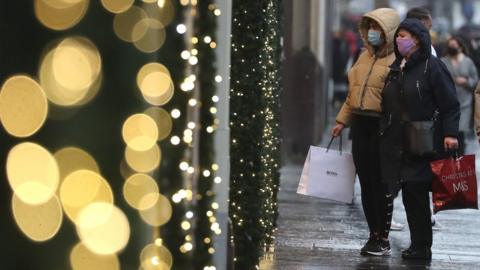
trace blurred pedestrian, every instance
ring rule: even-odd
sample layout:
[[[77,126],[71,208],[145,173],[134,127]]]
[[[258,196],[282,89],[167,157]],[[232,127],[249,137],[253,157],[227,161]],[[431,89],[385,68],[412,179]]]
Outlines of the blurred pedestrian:
[[[474,118],[475,132],[477,136],[477,140],[478,140],[480,144],[480,82],[478,82],[474,92]]]
[[[379,136],[378,131],[381,112],[381,94],[389,67],[395,58],[393,51],[393,44],[394,34],[400,21],[399,15],[395,10],[387,8],[379,8],[364,15],[359,26],[360,35],[364,42],[365,49],[348,73],[349,84],[348,95],[339,112],[336,119],[337,124],[332,130],[332,136],[339,136],[345,127],[351,125],[352,145],[352,152],[356,168],[360,181],[362,205],[370,233],[368,240],[361,250],[361,255],[377,255],[382,256],[391,254],[388,238],[390,227],[392,204],[392,195],[387,193],[387,187],[381,183],[379,162]]]
[[[402,259],[431,259],[432,233],[431,213],[429,199],[433,176],[430,167],[430,161],[437,158],[445,157],[447,150],[458,148],[458,125],[460,116],[459,105],[456,95],[455,85],[446,67],[441,60],[431,55],[431,40],[427,29],[418,19],[405,19],[400,25],[396,33],[395,46],[396,61],[390,66],[391,70],[387,77],[382,100],[383,115],[380,125],[380,156],[382,181],[392,186],[401,185],[403,203],[405,207],[411,240],[410,247],[402,252]]]
[[[433,24],[432,21],[432,17],[430,12],[427,8],[423,7],[414,7],[409,10],[406,15],[406,18],[411,18],[420,20],[429,31],[431,30]],[[435,49],[432,43],[431,48],[431,53],[433,56],[437,56],[436,50]]]
[[[466,48],[461,39],[457,37],[451,37],[447,42],[446,51],[442,60],[447,67],[454,80],[457,92],[457,96],[459,101],[461,114],[459,126],[459,154],[463,155],[465,152],[465,142],[466,136],[471,134],[473,128],[472,124],[473,94],[476,85],[478,81],[478,74],[474,63],[472,59],[466,55]]]

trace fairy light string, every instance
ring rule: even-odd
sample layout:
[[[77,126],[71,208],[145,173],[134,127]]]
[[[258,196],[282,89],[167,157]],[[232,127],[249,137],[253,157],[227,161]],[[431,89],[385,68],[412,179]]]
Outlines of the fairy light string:
[[[233,229],[230,239],[235,248],[235,265],[240,269],[251,269],[258,266],[260,256],[267,251],[273,251],[276,227],[277,209],[277,194],[279,185],[280,148],[279,123],[279,97],[281,89],[281,41],[281,1],[267,0],[254,2],[233,1],[231,76],[230,105],[231,153],[230,204],[229,211]]]

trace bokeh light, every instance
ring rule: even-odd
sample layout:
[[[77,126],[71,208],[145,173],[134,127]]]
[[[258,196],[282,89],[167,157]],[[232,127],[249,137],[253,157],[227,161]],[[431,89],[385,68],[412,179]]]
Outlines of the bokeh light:
[[[113,254],[109,255],[99,255],[92,252],[88,249],[82,244],[78,242],[71,251],[70,256],[70,264],[73,270],[120,270],[120,264],[117,255]]]
[[[137,75],[137,85],[146,101],[153,105],[160,106],[166,104],[172,97],[174,93],[174,85],[169,73],[165,69],[163,65],[156,63],[149,63],[141,68]]]
[[[67,38],[59,43],[54,52],[52,63],[52,70],[56,80],[61,86],[73,91],[83,91],[91,86],[97,79],[101,70],[101,58],[97,48],[92,42],[85,38],[81,37],[77,37],[73,38]]]
[[[135,34],[138,30],[139,32],[143,32],[146,24],[147,28],[145,34],[139,39],[134,42],[134,46],[141,51],[147,53],[151,53],[156,51],[160,49],[164,43],[166,38],[166,33],[163,24],[158,20],[153,19],[149,18],[146,18],[136,24],[133,31]]]
[[[80,148],[74,147],[65,147],[55,152],[54,156],[57,162],[59,168],[60,174],[60,179],[61,183],[69,174],[82,169],[91,171],[100,174],[100,170],[97,163],[93,157],[88,153]]]
[[[57,189],[59,181],[59,171],[58,166],[54,158],[48,150],[37,144],[29,142],[25,142],[17,145],[12,148],[8,154],[6,167],[8,180],[14,192],[23,202],[34,205],[45,203],[53,197]]]
[[[140,211],[140,215],[143,220],[148,224],[152,226],[161,226],[168,222],[172,215],[172,207],[170,201],[164,196],[160,194],[155,204],[151,207],[147,209]],[[154,195],[146,195],[142,200],[148,201],[152,199],[148,197]],[[145,202],[140,202],[141,206]]]
[[[121,210],[112,204],[100,202],[96,202],[88,205],[79,213],[76,224],[77,232],[83,244],[91,251],[97,254],[104,255],[113,254],[122,250],[128,243],[130,235],[130,226],[127,218]]]
[[[70,28],[74,26],[82,20],[86,13],[88,9],[89,4],[89,0],[35,0],[34,5],[35,14],[37,18],[42,24],[48,28],[55,30],[65,30]]]
[[[63,182],[60,188],[60,199],[66,214],[72,222],[76,223],[78,214],[82,209],[90,204],[98,202],[113,204],[113,194],[110,186],[106,180],[98,174],[92,171],[84,170],[78,170],[68,175]]]
[[[35,205],[28,204],[19,199],[17,196],[13,195],[12,200],[12,209],[14,218],[21,231],[29,238],[34,241],[45,241],[50,239],[56,235],[61,226],[63,218],[63,212],[59,201],[57,197],[53,196],[50,200],[43,204]]]
[[[74,105],[79,106],[80,106],[84,105],[88,103],[96,97],[98,93],[101,89],[102,84],[103,80],[103,75],[104,74],[100,73],[97,78],[90,87],[82,99],[81,99]]]
[[[135,114],[131,116],[124,122],[122,130],[122,134],[124,142],[131,148],[136,151],[146,151],[152,148],[156,143],[158,139],[158,128],[155,122],[152,118],[147,115],[143,114]]]
[[[127,163],[134,171],[144,173],[150,172],[157,168],[160,164],[161,160],[161,151],[159,146],[156,143],[152,148],[145,151],[136,151],[131,148],[127,146],[125,152],[125,159]]]
[[[101,0],[101,2],[104,7],[104,8],[113,13],[120,13],[124,12],[130,8],[133,5],[134,1],[135,0]]]
[[[115,15],[113,23],[114,31],[117,36],[122,40],[128,42],[134,42],[140,40],[146,33],[148,29],[148,25],[144,22],[145,23],[139,23],[147,18],[147,13],[142,9],[136,6],[131,6],[128,10],[122,13]]]
[[[123,179],[127,179],[132,175],[136,173],[138,173],[131,169],[129,165],[127,163],[125,159],[122,159],[120,163],[119,170],[121,175]]]
[[[146,110],[145,111],[144,113],[149,116],[155,121],[158,128],[158,140],[160,141],[166,139],[170,134],[172,130],[173,123],[169,113],[165,110],[163,108],[157,107],[151,107]]]
[[[170,77],[166,74],[161,72],[155,72],[147,75],[142,82],[141,87],[142,92],[145,99],[149,104],[160,106],[165,104],[172,98],[174,91],[174,86],[173,82]]]
[[[171,0],[160,0],[161,2],[161,8],[158,4],[159,0],[155,1],[150,4],[144,5],[145,10],[150,18],[160,21],[162,25],[166,26],[170,24],[173,20],[175,15],[175,11],[174,4]]]
[[[32,135],[38,131],[44,124],[48,113],[48,104],[45,93],[39,84],[30,77],[22,75],[17,75],[11,77],[5,81],[0,91],[0,120],[6,131],[10,134],[17,137],[27,137]]]
[[[102,78],[101,67],[102,69],[101,58],[97,48],[92,42],[83,37],[73,37],[62,40],[57,46],[53,46],[44,56],[41,62],[39,73],[40,77],[40,82],[45,91],[48,99],[53,103],[60,106],[75,106],[84,105],[95,97],[101,86]]]
[[[152,62],[146,64],[141,67],[137,74],[136,80],[138,88],[141,89],[141,86],[146,76],[152,73],[159,72],[165,73],[166,74],[170,77],[171,76],[169,71],[167,67],[157,62]]]
[[[150,244],[145,247],[141,252],[140,257],[141,267],[145,270],[166,270],[171,269],[173,262],[172,254],[164,245],[160,244],[161,245],[156,244]]]
[[[123,191],[124,197],[128,204],[132,207],[139,210],[143,210],[148,209],[154,206],[157,201],[159,197],[159,189],[157,184],[153,178],[148,175],[144,174],[134,174],[126,180],[123,187]]]

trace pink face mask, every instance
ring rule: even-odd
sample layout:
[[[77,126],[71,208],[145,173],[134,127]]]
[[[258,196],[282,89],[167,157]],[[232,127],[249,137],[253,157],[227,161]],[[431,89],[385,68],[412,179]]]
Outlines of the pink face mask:
[[[403,38],[397,37],[396,39],[397,47],[399,51],[399,53],[403,56],[407,55],[412,49],[416,45],[413,39],[409,38]]]

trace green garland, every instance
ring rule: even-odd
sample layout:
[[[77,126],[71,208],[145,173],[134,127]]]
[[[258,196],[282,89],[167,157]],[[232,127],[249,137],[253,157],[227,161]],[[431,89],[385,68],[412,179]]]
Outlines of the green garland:
[[[265,250],[273,246],[277,215],[277,196],[279,181],[280,149],[279,115],[281,83],[281,49],[281,0],[268,0],[246,1],[235,0],[233,5],[230,106],[231,150],[230,204],[229,213],[231,218],[233,230],[231,239],[234,244],[236,269],[253,269],[258,265],[259,259]]]

